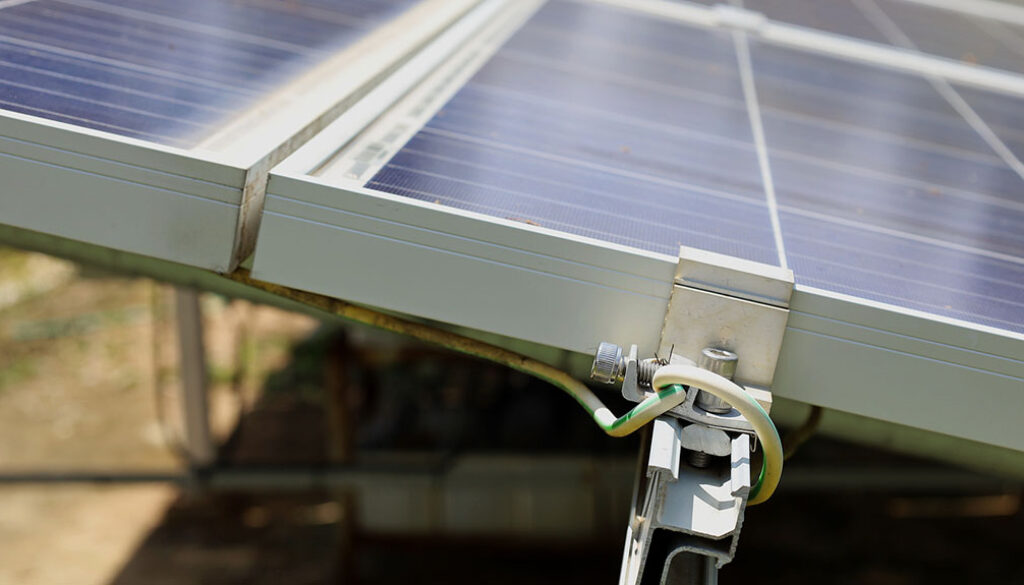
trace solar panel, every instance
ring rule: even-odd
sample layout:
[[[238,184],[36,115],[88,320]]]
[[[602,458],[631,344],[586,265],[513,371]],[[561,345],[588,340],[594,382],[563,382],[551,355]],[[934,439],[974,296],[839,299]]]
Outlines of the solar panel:
[[[672,255],[682,243],[763,262],[778,262],[731,36],[725,33],[680,27],[648,17],[565,2],[553,2],[541,9],[367,185],[375,189]]]
[[[784,397],[993,444],[1021,447],[1013,415],[998,413],[985,424],[963,424],[962,392],[977,387],[980,400],[1020,405],[1024,369],[1024,205],[1020,161],[1021,99],[1008,73],[992,84],[958,70],[931,67],[937,60],[882,46],[818,35],[783,34],[743,13],[658,2],[551,0],[545,3],[509,2],[507,23],[479,35],[444,65],[407,88],[366,99],[366,111],[333,124],[272,173],[253,273],[258,278],[470,328],[585,353],[603,339],[638,344],[644,353],[658,349],[681,245],[792,268],[797,281],[773,390]],[[852,4],[824,2],[805,5],[816,18],[835,23]],[[825,51],[813,48],[813,39],[835,41]],[[532,17],[524,6],[543,5]]]
[[[805,3],[755,0],[768,10],[869,43],[771,25],[740,11],[663,2],[610,0],[422,0],[418,3],[327,0],[163,3],[156,0],[39,0],[1,4],[2,97],[8,104],[0,114],[0,222],[214,270],[231,270],[254,238],[268,168],[314,133],[315,137],[271,172],[252,273],[260,279],[575,352],[586,352],[602,340],[639,344],[645,354],[657,347],[671,294],[680,245],[794,269],[797,281],[776,378],[777,395],[999,445],[1021,447],[1013,408],[993,414],[993,424],[962,427],[961,389],[984,388],[984,399],[1024,406],[1019,391],[1024,373],[1024,217],[1019,76],[955,64],[878,43],[926,47],[928,31],[902,27],[883,1]],[[224,128],[246,132],[249,121],[270,129],[257,140],[230,139]],[[939,399],[927,414],[913,405]],[[850,398],[866,386],[873,399]]]
[[[0,108],[174,146],[188,147],[293,76],[344,47],[411,5],[413,0],[384,2],[353,1],[340,3],[198,0],[169,3],[150,0],[39,0],[0,8]]]
[[[671,255],[682,244],[768,263],[779,262],[731,36],[570,2],[552,2],[539,12],[366,185],[373,189]],[[787,256],[800,283],[981,324],[1024,332],[1024,285],[1019,258],[1024,250],[1024,208],[1020,197],[1022,180],[925,78],[761,44],[753,46],[753,68]],[[948,259],[941,270],[930,267],[928,257]],[[581,23],[560,36],[551,33],[570,22]]]
[[[991,92],[981,91],[973,88],[958,86],[956,89],[959,94],[1018,159],[1024,160],[1024,112],[1021,107],[1021,100],[1015,97]]]
[[[797,266],[796,281],[817,288],[1000,329],[1024,332],[1024,205],[1021,175],[926,77],[761,43],[752,44],[751,88],[742,87],[743,46],[727,31],[693,27],[604,5],[556,0],[547,3],[482,65],[373,175],[359,180],[371,190],[668,255],[684,245],[767,263]],[[963,95],[1013,148],[1020,148],[1019,99],[972,89]],[[759,167],[755,130],[763,132],[765,169]],[[337,160],[318,171],[328,180],[339,175]],[[823,15],[840,5],[821,4]],[[937,269],[927,259],[944,259]],[[773,230],[772,212],[781,227]]]
[[[994,156],[989,146],[924,79],[843,60],[775,47],[766,44],[754,49],[757,72],[757,92],[762,111],[780,119],[815,121],[818,125],[859,131],[865,135],[891,136],[897,134],[904,140],[935,149]],[[860,156],[871,154],[863,151]]]

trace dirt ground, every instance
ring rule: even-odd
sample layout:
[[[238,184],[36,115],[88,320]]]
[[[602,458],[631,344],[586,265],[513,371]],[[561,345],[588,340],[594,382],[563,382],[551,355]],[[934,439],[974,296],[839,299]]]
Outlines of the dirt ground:
[[[181,432],[174,390],[177,378],[172,290],[142,279],[125,279],[92,271],[41,255],[0,249],[0,474],[61,471],[130,471],[175,472],[183,469],[174,447]],[[113,486],[70,484],[0,485],[0,585],[110,584],[127,560],[180,495],[176,487],[163,484]],[[232,303],[212,296],[204,298],[215,429],[222,437],[234,426],[240,406],[255,396],[269,372],[279,369],[288,358],[288,347],[317,327],[311,319],[241,302]]]
[[[99,585],[111,583],[125,562],[162,518],[164,511],[176,498],[176,488],[163,485],[129,486],[51,485],[41,486],[0,487],[0,584],[42,585],[65,584]]]

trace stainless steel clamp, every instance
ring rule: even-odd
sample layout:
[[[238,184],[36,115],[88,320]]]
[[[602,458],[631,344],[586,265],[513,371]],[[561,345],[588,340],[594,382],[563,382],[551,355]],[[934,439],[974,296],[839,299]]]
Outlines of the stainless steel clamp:
[[[640,456],[620,576],[620,585],[660,583],[692,584],[717,584],[717,570],[733,559],[751,486],[751,452],[755,436],[751,424],[730,405],[696,388],[687,388],[685,400],[649,425]],[[736,381],[767,413],[771,406],[771,386],[788,315],[794,275],[788,270],[683,247],[661,336],[660,357],[641,360],[635,345],[627,352],[612,344],[602,343],[595,359],[591,377],[606,383],[621,382],[623,397],[640,403],[658,389],[650,387],[657,368],[672,362],[699,366]]]

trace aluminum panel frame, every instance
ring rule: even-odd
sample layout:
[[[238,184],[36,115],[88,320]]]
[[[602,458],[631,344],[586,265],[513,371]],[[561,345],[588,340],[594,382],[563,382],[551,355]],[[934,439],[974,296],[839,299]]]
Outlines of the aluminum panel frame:
[[[338,188],[311,177],[274,175],[270,184],[266,217],[253,268],[254,277],[292,287],[582,353],[592,352],[602,340],[640,345],[642,354],[656,351],[675,272],[676,259],[480,215],[452,210],[358,188]],[[940,317],[797,285],[794,291],[772,392],[777,396],[876,419],[1016,450],[1024,450],[1024,432],[1016,421],[1024,406],[1024,335]],[[321,222],[298,217],[297,208],[317,209]],[[968,391],[971,403],[988,408],[964,408]]]

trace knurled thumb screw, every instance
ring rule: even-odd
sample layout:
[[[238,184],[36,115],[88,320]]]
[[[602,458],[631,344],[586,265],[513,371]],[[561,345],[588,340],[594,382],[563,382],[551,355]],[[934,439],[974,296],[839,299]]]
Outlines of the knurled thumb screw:
[[[596,381],[608,384],[613,384],[622,380],[625,373],[625,360],[623,356],[622,348],[615,344],[607,342],[602,342],[597,349],[591,370],[590,377]]]

